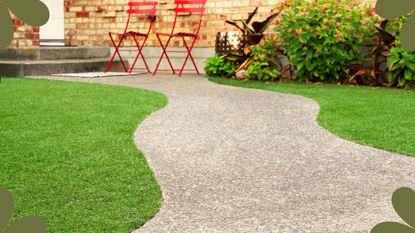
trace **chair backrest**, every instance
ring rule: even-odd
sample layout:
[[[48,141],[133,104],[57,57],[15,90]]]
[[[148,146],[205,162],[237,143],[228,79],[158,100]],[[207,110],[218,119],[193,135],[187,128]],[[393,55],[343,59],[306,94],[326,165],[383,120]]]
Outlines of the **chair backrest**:
[[[177,19],[180,13],[198,13],[200,14],[200,18],[198,24],[195,35],[198,35],[200,31],[202,23],[203,16],[205,11],[206,0],[175,0],[176,7],[174,8],[175,16],[173,27],[173,32],[176,25]]]
[[[205,10],[205,5],[207,0],[175,0],[176,7],[174,10],[174,12],[179,13],[199,13],[203,14]]]
[[[127,11],[128,15],[128,18],[126,27],[124,33],[128,30],[132,15],[147,15],[151,21],[147,34],[150,32],[155,20],[155,16],[157,9],[158,2],[156,1],[138,2],[134,1],[130,1],[128,4],[129,8]]]
[[[158,4],[159,3],[155,1],[147,2],[134,2],[132,1],[128,3],[129,7],[129,10],[127,10],[128,15],[129,14],[145,14],[154,16],[156,12],[156,7]]]

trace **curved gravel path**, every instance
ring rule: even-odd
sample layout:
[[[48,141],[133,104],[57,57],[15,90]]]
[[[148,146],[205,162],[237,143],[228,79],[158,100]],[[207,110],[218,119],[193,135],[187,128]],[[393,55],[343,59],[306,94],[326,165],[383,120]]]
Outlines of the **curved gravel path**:
[[[256,90],[217,85],[202,78],[165,76],[149,77],[142,76],[131,78],[75,79],[79,81],[124,85],[155,90],[165,93],[169,98],[169,105],[149,118],[140,126],[135,135],[136,144],[145,154],[163,190],[163,204],[160,213],[135,233],[184,233],[221,232],[274,233],[305,232],[316,233],[345,232],[350,233],[369,232],[372,227],[381,221],[398,219],[390,203],[391,194],[396,189],[403,186],[415,187],[415,159],[363,146],[338,138],[320,127],[315,120],[319,110],[318,104],[312,100],[297,96]]]

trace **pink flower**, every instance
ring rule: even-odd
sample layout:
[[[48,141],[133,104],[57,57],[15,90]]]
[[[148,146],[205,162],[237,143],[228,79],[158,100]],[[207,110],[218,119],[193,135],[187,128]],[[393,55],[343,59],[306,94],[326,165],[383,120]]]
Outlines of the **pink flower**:
[[[276,20],[276,25],[277,27],[280,23],[280,21],[278,20]]]
[[[376,8],[372,8],[371,10],[367,11],[368,16],[369,15],[373,15],[377,14],[377,12]]]
[[[297,36],[298,34],[297,30],[296,29],[292,29],[292,33]]]
[[[243,79],[244,77],[244,73],[247,71],[245,70],[241,70],[237,72],[235,78],[238,79]]]
[[[284,7],[288,7],[291,5],[289,3],[285,2],[281,2],[277,8],[275,8],[279,11],[283,10]]]

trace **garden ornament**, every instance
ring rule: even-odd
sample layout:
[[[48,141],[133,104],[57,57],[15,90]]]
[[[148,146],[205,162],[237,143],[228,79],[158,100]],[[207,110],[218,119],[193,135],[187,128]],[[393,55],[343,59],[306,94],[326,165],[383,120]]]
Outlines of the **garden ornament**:
[[[400,188],[393,193],[392,198],[392,203],[396,213],[400,216],[402,220],[406,222],[408,225],[403,224],[395,222],[384,222],[377,225],[371,230],[371,233],[415,233],[415,191],[409,188]]]
[[[0,26],[1,30],[0,37],[0,49],[8,47],[13,39],[14,33],[14,26],[12,20],[11,13],[26,23],[33,26],[42,26],[48,21],[49,17],[49,10],[45,4],[38,0],[0,0]]]
[[[4,189],[0,189],[0,232],[5,233],[46,233],[46,226],[45,221],[41,218],[36,216],[26,217],[21,219],[7,227],[8,224],[13,214],[14,203],[12,195],[10,192]]]
[[[398,18],[412,12],[415,8],[415,0],[397,0],[393,1],[389,0],[377,0],[376,7],[378,15],[385,18],[390,20],[393,19]],[[400,36],[400,40],[403,48],[409,51],[415,51],[415,16],[413,13],[404,25],[401,31]]]

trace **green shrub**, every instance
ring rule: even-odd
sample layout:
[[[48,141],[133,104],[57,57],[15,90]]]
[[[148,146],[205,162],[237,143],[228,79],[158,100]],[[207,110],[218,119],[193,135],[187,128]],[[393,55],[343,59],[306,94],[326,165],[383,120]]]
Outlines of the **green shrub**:
[[[253,46],[251,55],[253,59],[252,62],[244,74],[244,76],[250,79],[256,79],[266,81],[270,80],[272,81],[281,77],[281,64],[279,61],[279,55],[277,45],[274,40],[266,40],[264,46],[258,45]]]
[[[231,77],[235,75],[235,68],[230,62],[226,61],[223,57],[216,55],[214,55],[214,56],[207,59],[205,63],[205,69],[204,67],[206,74],[210,77]]]
[[[414,86],[415,82],[415,52],[409,52],[404,49],[400,46],[396,46],[392,48],[387,56],[388,72],[387,76],[389,84],[392,86],[405,87]]]
[[[362,60],[360,49],[367,36],[374,32],[372,23],[375,19],[368,13],[370,9],[362,9],[360,1],[348,0],[315,0],[311,1],[305,0],[288,0],[277,8],[282,11],[277,21],[276,31],[280,41],[281,47],[291,59],[291,63],[295,65],[297,77],[310,81],[327,81],[332,82],[337,81],[349,74],[350,63]]]
[[[391,86],[405,87],[414,86],[415,84],[415,52],[410,52],[405,50],[401,45],[399,37],[399,33],[407,19],[408,19],[409,15],[406,15],[397,19],[390,21],[386,29],[390,33],[397,38],[393,46],[387,55],[387,60],[388,70],[387,77],[388,81]]]

